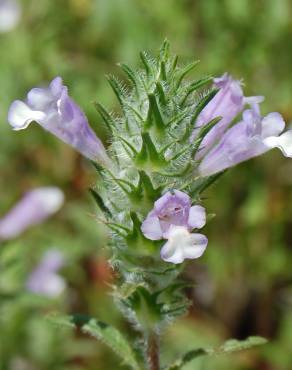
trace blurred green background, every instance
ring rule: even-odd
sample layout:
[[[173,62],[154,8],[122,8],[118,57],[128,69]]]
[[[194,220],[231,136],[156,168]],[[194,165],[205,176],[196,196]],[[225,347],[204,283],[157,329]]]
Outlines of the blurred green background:
[[[246,95],[266,95],[263,112],[280,111],[288,125],[292,120],[292,2],[288,0],[22,0],[22,18],[16,28],[0,35],[0,218],[27,189],[43,185],[58,185],[65,191],[66,202],[61,212],[39,227],[31,229],[3,249],[0,277],[0,369],[7,370],[101,370],[124,368],[115,357],[102,345],[85,336],[57,328],[43,318],[48,312],[57,311],[86,313],[119,326],[131,335],[132,331],[121,319],[117,309],[111,303],[110,293],[111,272],[106,264],[105,233],[92,217],[95,207],[87,193],[88,187],[94,184],[95,174],[91,166],[74,151],[35,125],[28,130],[14,133],[8,125],[6,118],[9,105],[15,98],[23,98],[28,89],[51,80],[55,75],[61,75],[70,89],[70,93],[85,111],[92,126],[100,136],[106,139],[105,130],[91,102],[97,99],[115,111],[117,104],[105,78],[106,74],[121,75],[116,63],[125,61],[133,66],[139,66],[139,50],[156,53],[165,36],[170,40],[173,51],[179,55],[182,64],[198,58],[202,61],[192,77],[209,74],[220,75],[227,71],[236,77],[244,79]],[[205,203],[209,212],[217,214],[207,227],[209,246],[203,258],[189,264],[185,277],[197,284],[187,292],[193,303],[190,314],[169,328],[165,334],[162,352],[164,361],[174,359],[179,352],[203,345],[215,345],[230,337],[243,338],[249,335],[262,335],[270,339],[270,343],[261,349],[226,358],[204,359],[190,365],[185,369],[286,370],[292,369],[292,161],[284,158],[275,150],[266,155],[232,169],[206,195]],[[27,294],[23,286],[25,280],[45,250],[53,247],[62,250],[68,262],[62,272],[68,282],[66,293],[54,301]]]

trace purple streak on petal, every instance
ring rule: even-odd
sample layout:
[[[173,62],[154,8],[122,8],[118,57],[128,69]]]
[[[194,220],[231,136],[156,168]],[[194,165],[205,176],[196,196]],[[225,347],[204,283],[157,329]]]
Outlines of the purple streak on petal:
[[[28,228],[32,226],[40,223],[59,210],[62,205],[64,200],[64,196],[61,190],[55,187],[44,187],[35,189],[29,192],[0,220],[0,240],[5,240],[12,239],[17,237]]]
[[[63,254],[57,250],[53,249],[46,252],[38,266],[33,270],[28,279],[26,285],[28,290],[34,293],[42,295],[53,298],[58,296],[65,290],[66,284],[63,278],[56,273],[64,266],[65,262]]]
[[[199,115],[196,122],[196,127],[190,140],[194,140],[199,131],[199,128],[211,121],[213,119],[220,116],[222,118],[211,130],[204,138],[196,155],[196,159],[199,160],[205,155],[220,138],[224,133],[233,120],[243,109],[245,104],[252,104],[261,102],[264,97],[255,97],[245,98],[242,90],[240,81],[233,80],[228,74],[224,74],[222,77],[214,79],[214,86],[219,89],[218,93],[215,96],[206,106]]]
[[[16,101],[11,104],[8,114],[8,121],[15,130],[20,130],[26,128],[30,122],[35,121],[39,123],[42,127],[53,134],[66,143],[70,145],[86,157],[107,166],[111,166],[111,162],[101,141],[96,135],[89,125],[87,118],[78,105],[69,97],[67,87],[63,85],[61,77],[56,77],[47,88],[34,88],[28,93],[26,102]]]

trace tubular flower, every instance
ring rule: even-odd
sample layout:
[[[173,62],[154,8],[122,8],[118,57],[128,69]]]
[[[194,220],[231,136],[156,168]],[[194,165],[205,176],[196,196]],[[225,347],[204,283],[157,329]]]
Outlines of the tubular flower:
[[[64,256],[57,250],[53,249],[46,252],[41,261],[39,265],[33,270],[28,279],[26,285],[28,290],[34,293],[46,296],[51,298],[56,297],[62,293],[66,287],[66,284],[63,278],[56,273],[64,266]]]
[[[89,125],[87,118],[80,108],[69,96],[67,87],[63,85],[61,77],[55,77],[47,88],[34,88],[29,91],[25,102],[18,100],[14,101],[11,105],[8,114],[8,121],[15,131],[27,128],[30,123],[34,121],[66,143],[72,146],[83,155],[91,160],[96,161],[104,165],[109,165],[110,161],[106,153],[106,151],[101,141],[95,134]]]
[[[217,117],[222,117],[220,121],[216,124],[204,138],[196,155],[197,160],[201,159],[211,148],[223,134],[236,116],[243,110],[246,104],[251,104],[260,103],[264,98],[260,96],[250,97],[244,97],[240,81],[234,79],[226,73],[222,76],[214,79],[214,87],[219,90],[212,100],[204,108],[199,115],[196,121],[196,126],[190,140],[194,140],[201,127]]]
[[[206,216],[205,209],[200,205],[191,206],[191,198],[185,193],[178,190],[174,190],[166,193],[154,203],[154,207],[143,222],[141,229],[146,238],[153,240],[167,239],[168,240],[161,249],[161,258],[167,262],[171,262],[176,264],[181,263],[186,259],[192,259],[200,257],[206,248],[208,241],[205,235],[190,232],[194,229],[200,229],[206,224]]]
[[[47,218],[59,210],[64,201],[64,196],[62,191],[56,187],[41,187],[33,190],[27,193],[0,221],[0,240],[7,240],[15,238],[31,226],[42,222]]]
[[[292,129],[282,133],[285,127],[285,123],[282,117],[278,112],[270,113],[264,117],[261,117],[258,105],[254,105],[252,108],[243,112],[242,120],[229,129],[223,136],[219,143],[204,157],[199,166],[199,173],[203,176],[208,176],[217,173],[244,161],[262,154],[273,148],[278,147],[286,157],[292,157]]]

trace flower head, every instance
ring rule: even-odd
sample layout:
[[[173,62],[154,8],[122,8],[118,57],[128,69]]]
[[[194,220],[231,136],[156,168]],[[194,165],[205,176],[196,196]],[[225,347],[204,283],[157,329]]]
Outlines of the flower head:
[[[275,112],[269,114],[264,117],[261,117],[258,105],[253,105],[252,109],[247,110],[243,112],[242,120],[227,131],[219,142],[203,159],[199,166],[199,173],[203,176],[208,176],[217,173],[244,161],[262,154],[266,152],[270,149],[276,147],[280,148],[285,156],[292,157],[292,131],[287,131],[280,135],[283,131],[285,127],[285,123],[281,115]]]
[[[53,249],[46,252],[38,266],[33,270],[28,279],[26,284],[28,290],[34,293],[50,297],[55,297],[59,295],[65,290],[66,284],[63,278],[56,273],[64,266],[64,256],[57,250]]]
[[[0,33],[8,32],[12,30],[16,27],[19,22],[21,15],[21,8],[18,0],[0,0]]]
[[[16,238],[30,226],[41,223],[47,218],[59,210],[63,203],[64,199],[63,191],[56,187],[41,187],[28,192],[0,221],[0,240],[6,240]]]
[[[27,128],[32,121],[38,122],[42,127],[50,132],[66,143],[70,145],[86,157],[94,161],[99,162],[104,165],[109,165],[110,161],[106,153],[106,151],[102,143],[91,128],[85,115],[80,108],[69,96],[67,87],[63,85],[61,77],[56,77],[47,88],[33,88],[28,94],[25,102],[18,100],[14,101],[11,105],[8,114],[8,121],[15,131]]]
[[[207,238],[201,234],[192,234],[191,231],[195,228],[202,228],[206,222],[206,218],[205,209],[200,205],[191,206],[191,198],[185,193],[178,190],[174,190],[166,193],[154,203],[154,208],[147,216],[142,225],[141,229],[146,238],[153,240],[168,239],[168,242],[161,248],[161,258],[167,262],[180,263],[186,258],[197,258],[202,255],[207,245]]]
[[[264,98],[260,96],[256,97],[244,97],[244,96],[240,81],[235,80],[229,75],[226,72],[223,76],[214,79],[214,87],[219,90],[212,100],[208,103],[199,115],[196,121],[196,126],[192,135],[191,140],[194,140],[199,131],[199,128],[206,124],[217,117],[222,117],[220,121],[216,124],[204,138],[196,155],[197,160],[201,159],[211,148],[226,130],[233,120],[243,109],[246,104],[251,104],[260,103]]]

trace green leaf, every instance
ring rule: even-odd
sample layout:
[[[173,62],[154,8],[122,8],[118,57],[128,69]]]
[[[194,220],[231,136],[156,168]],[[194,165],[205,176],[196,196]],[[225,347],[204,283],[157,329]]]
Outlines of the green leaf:
[[[267,339],[264,338],[259,336],[251,336],[244,340],[240,340],[232,339],[228,340],[221,346],[217,349],[212,350],[208,350],[208,354],[210,355],[225,354],[249,349],[256,346],[262,345],[267,343]]]
[[[124,364],[129,366],[133,369],[138,370],[141,368],[137,362],[135,354],[127,340],[124,337],[117,329],[101,321],[87,317],[82,315],[74,316],[51,315],[47,318],[56,325],[61,326],[80,328],[82,332],[88,334],[97,339],[101,341],[113,350],[122,360]]]
[[[100,340],[112,349],[122,359],[124,364],[128,365],[132,368],[136,370],[140,368],[135,358],[134,352],[128,342],[124,337],[118,330],[111,326],[95,319],[91,319],[89,322],[82,327],[82,331],[91,335],[96,339]]]
[[[232,339],[226,341],[223,345],[218,348],[210,349],[206,349],[200,348],[190,351],[183,355],[180,359],[176,360],[173,364],[167,367],[166,370],[178,370],[191,361],[201,356],[209,356],[225,354],[242,351],[267,343],[267,341],[265,338],[257,336],[251,336],[244,340],[240,340]]]
[[[216,117],[201,127],[199,133],[198,132],[198,137],[194,143],[191,156],[194,157],[195,154],[199,148],[202,142],[205,137],[210,131],[222,118],[222,117],[218,116],[220,117]]]
[[[90,188],[89,191],[92,196],[94,199],[96,203],[100,209],[104,214],[107,218],[111,218],[112,216],[111,212],[108,208],[104,203],[103,199],[102,198],[94,189]]]
[[[127,65],[123,63],[118,64],[127,76],[130,82],[131,82],[135,89],[138,97],[139,97],[139,82],[137,73],[134,71]]]
[[[147,120],[145,125],[144,130],[148,131],[148,128],[152,126],[153,123],[158,133],[164,133],[165,125],[164,119],[155,95],[151,93],[151,94],[148,95],[149,103],[149,110],[147,116]]]
[[[114,129],[116,125],[114,120],[104,107],[99,103],[98,102],[94,102],[94,105],[99,114],[103,120],[110,133],[113,133],[113,129]]]
[[[196,81],[189,86],[185,95],[182,100],[180,104],[180,106],[183,106],[185,103],[190,94],[209,83],[213,80],[213,77],[208,76],[208,77],[203,78]]]
[[[179,72],[177,76],[176,88],[178,88],[180,85],[185,76],[198,65],[200,61],[198,60],[187,65],[182,69]]]
[[[196,349],[186,353],[183,357],[177,360],[171,365],[169,367],[168,366],[166,370],[178,370],[182,368],[185,365],[194,359],[203,355],[205,355],[208,353],[203,349]]]

